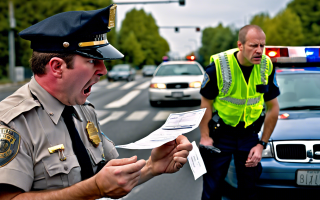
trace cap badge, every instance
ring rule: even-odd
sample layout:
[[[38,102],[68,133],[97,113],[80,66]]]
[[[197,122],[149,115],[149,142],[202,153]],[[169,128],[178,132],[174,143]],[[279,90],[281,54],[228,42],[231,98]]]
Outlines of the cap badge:
[[[64,42],[63,45],[65,48],[68,48],[70,44],[68,42]]]
[[[109,17],[108,28],[110,29],[114,27],[115,27],[115,19],[116,9],[117,5],[115,3],[110,9],[109,13]]]

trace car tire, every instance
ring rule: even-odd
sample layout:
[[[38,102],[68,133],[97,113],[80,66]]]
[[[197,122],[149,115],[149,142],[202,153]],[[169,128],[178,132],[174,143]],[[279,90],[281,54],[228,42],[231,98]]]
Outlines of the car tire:
[[[152,107],[158,107],[159,106],[159,102],[157,101],[152,101],[150,100],[149,102]]]

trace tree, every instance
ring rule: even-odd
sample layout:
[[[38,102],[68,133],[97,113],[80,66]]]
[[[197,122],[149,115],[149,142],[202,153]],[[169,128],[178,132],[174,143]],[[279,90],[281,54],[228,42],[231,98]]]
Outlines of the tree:
[[[128,55],[133,55],[131,56],[126,56],[124,59],[126,63],[131,63],[135,65],[135,66],[139,66],[144,60],[145,59],[143,51],[142,51],[140,43],[137,40],[135,35],[133,31],[131,31],[127,37],[124,40],[122,44],[123,46],[124,44],[125,48],[124,47],[120,48],[123,49],[122,52],[123,54]]]
[[[224,27],[221,23],[216,27],[215,28],[209,27],[204,29],[202,33],[202,46],[199,51],[200,56],[204,57],[204,61],[203,65],[205,66],[209,65],[209,62],[210,56],[220,52],[225,51],[232,48],[236,48],[237,46],[237,33],[236,31],[232,31],[230,27]]]
[[[301,21],[303,28],[303,32],[305,36],[305,41],[304,39],[303,45],[320,45],[320,39],[319,35],[320,31],[320,4],[319,0],[294,0],[288,4],[288,8],[298,15]]]
[[[126,49],[130,49],[130,43],[126,42],[131,32],[135,35],[137,42],[141,45],[141,49],[143,53],[143,58],[142,62],[138,66],[140,67],[147,64],[160,64],[162,61],[162,56],[166,55],[170,49],[168,44],[166,40],[160,36],[158,28],[154,19],[151,14],[147,14],[143,9],[139,10],[134,9],[127,13],[125,18],[122,23],[121,29],[119,33],[119,47],[121,52],[127,52],[124,57],[132,57],[137,56],[133,52],[129,53]],[[132,58],[132,60],[138,60],[133,58]]]
[[[302,25],[300,20],[298,16],[289,9],[287,7],[287,9],[281,12],[268,22],[268,25],[265,31],[267,38],[267,44],[269,45],[290,46],[296,46],[303,45],[304,38]]]

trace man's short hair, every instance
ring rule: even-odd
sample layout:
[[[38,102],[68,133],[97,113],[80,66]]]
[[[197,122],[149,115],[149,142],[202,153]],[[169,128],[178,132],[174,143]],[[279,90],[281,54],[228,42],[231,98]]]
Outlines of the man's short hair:
[[[245,44],[246,40],[246,36],[249,30],[253,29],[260,30],[258,31],[265,32],[262,29],[262,28],[257,25],[247,25],[243,27],[239,30],[238,38],[238,42],[239,41],[243,44]]]
[[[64,53],[46,53],[34,51],[30,60],[30,63],[31,69],[35,75],[42,75],[46,74],[46,66],[50,60],[54,57],[57,57],[63,59],[67,65],[67,68],[73,68],[73,59],[76,54]]]

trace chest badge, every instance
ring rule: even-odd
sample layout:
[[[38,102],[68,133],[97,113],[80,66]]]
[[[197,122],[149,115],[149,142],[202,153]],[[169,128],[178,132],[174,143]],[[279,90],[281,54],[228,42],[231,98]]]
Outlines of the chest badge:
[[[98,130],[95,126],[93,122],[88,121],[86,126],[87,134],[88,137],[90,142],[91,142],[94,147],[98,147],[98,146],[101,141],[98,134]]]

